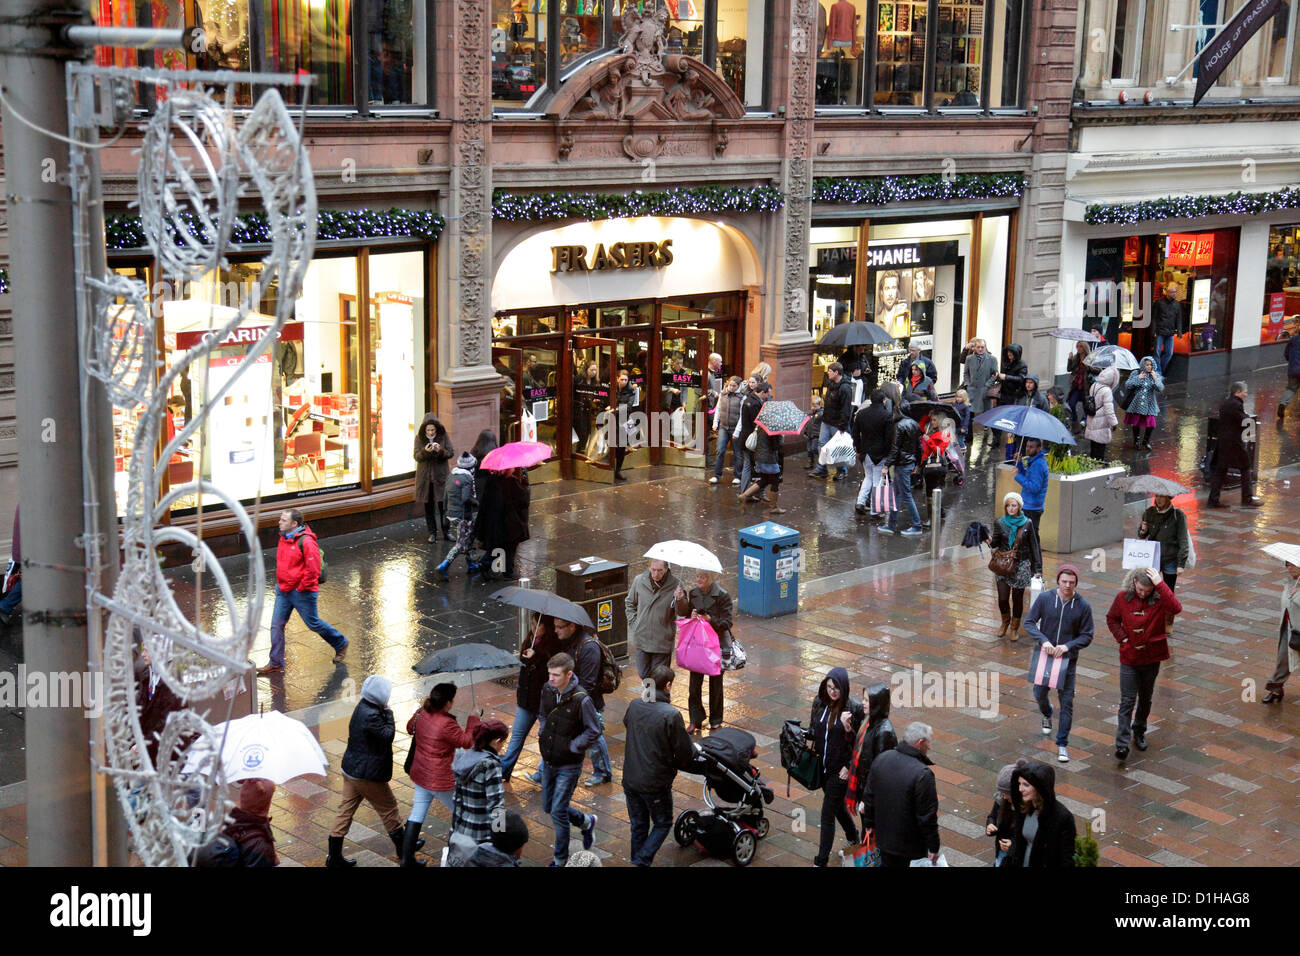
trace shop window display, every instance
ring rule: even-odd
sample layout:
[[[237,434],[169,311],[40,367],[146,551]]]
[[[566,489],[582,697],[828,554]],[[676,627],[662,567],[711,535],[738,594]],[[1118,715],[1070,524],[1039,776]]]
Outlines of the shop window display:
[[[1267,260],[1265,264],[1265,287],[1261,321],[1261,344],[1287,339],[1300,333],[1300,225],[1283,225],[1270,228]]]
[[[547,18],[543,3],[521,0],[494,0],[491,38],[493,106],[499,108],[517,107],[527,102],[546,81],[545,47],[547,32]]]
[[[717,41],[717,70],[746,107],[762,107],[764,100],[764,26],[765,0],[719,0],[716,31]]]

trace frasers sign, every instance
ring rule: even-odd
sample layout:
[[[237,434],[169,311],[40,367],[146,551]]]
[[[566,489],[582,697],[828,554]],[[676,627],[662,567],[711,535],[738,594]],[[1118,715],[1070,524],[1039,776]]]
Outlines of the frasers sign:
[[[657,242],[616,242],[609,245],[598,243],[589,252],[583,245],[561,245],[551,246],[552,262],[551,272],[597,272],[624,269],[664,268],[673,262],[672,239],[667,239]]]

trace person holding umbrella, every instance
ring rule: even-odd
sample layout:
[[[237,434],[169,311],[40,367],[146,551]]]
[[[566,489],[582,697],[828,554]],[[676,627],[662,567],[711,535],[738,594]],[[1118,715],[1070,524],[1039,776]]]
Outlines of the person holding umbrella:
[[[1154,355],[1143,358],[1139,368],[1131,372],[1126,384],[1133,396],[1126,413],[1125,422],[1132,427],[1134,450],[1152,451],[1150,440],[1156,424],[1159,407],[1156,395],[1164,390],[1164,382]],[[1139,444],[1139,434],[1144,429],[1144,434]]]
[[[1023,512],[1033,524],[1036,534],[1040,532],[1040,523],[1044,508],[1049,481],[1049,472],[1046,456],[1042,451],[1042,442],[1036,438],[1027,438],[1024,443],[1023,451],[1016,454],[1014,479],[1020,486],[1020,492],[1023,502]]]
[[[731,656],[732,601],[730,595],[717,582],[717,576],[713,571],[695,570],[695,586],[676,600],[676,612],[679,618],[703,619],[717,633],[724,662]],[[688,708],[690,723],[686,729],[688,734],[696,734],[701,730],[705,719],[702,691],[705,675],[690,670]],[[710,730],[717,730],[723,726],[724,695],[722,674],[708,675],[709,687],[709,700],[708,715]]]
[[[1284,696],[1284,685],[1291,672],[1300,669],[1300,624],[1300,546],[1287,544],[1274,544],[1263,549],[1268,553],[1285,561],[1286,576],[1282,578],[1281,599],[1280,604],[1281,610],[1276,661],[1273,673],[1266,683],[1266,693],[1262,700],[1264,704],[1280,704]]]
[[[1145,751],[1148,746],[1145,737],[1147,718],[1151,708],[1154,687],[1161,663],[1170,657],[1165,622],[1182,611],[1182,606],[1169,586],[1154,568],[1132,568],[1125,577],[1121,593],[1116,596],[1106,617],[1107,624],[1119,645],[1121,662],[1120,679],[1121,700],[1117,717],[1115,757],[1122,762],[1128,758],[1130,739],[1137,750]]]
[[[542,690],[548,680],[546,663],[559,649],[558,642],[551,624],[553,618],[533,611],[529,634],[525,637],[519,653],[521,664],[517,680],[516,713],[511,726],[511,735],[501,762],[503,781],[509,782],[531,727],[537,722]],[[541,783],[541,769],[528,777],[534,783]]]
[[[779,494],[783,465],[782,438],[780,434],[772,434],[760,426],[756,426],[757,441],[754,453],[754,470],[758,477],[757,482],[739,495],[737,499],[746,504],[755,497],[764,493],[767,489],[771,490],[770,503],[766,513],[776,516],[787,512],[779,506]],[[761,404],[771,400],[771,384],[762,381],[755,391]],[[823,435],[825,435],[827,426],[823,420]]]
[[[632,581],[625,599],[628,643],[636,648],[636,669],[639,677],[644,683],[657,664],[669,665],[675,642],[675,604],[684,594],[665,560],[651,559],[646,570]]]
[[[508,471],[493,473],[485,488],[476,522],[476,533],[483,542],[487,552],[480,561],[480,570],[485,579],[514,579],[516,553],[520,544],[529,539],[528,516],[530,501],[530,489],[526,471],[522,468],[513,468]]]
[[[1184,512],[1173,506],[1170,494],[1155,493],[1153,497],[1153,504],[1144,511],[1139,529],[1138,538],[1145,540],[1153,540],[1160,543],[1161,563],[1160,569],[1164,582],[1173,591],[1176,586],[1179,568],[1187,566],[1191,551],[1190,538]]]
[[[1081,421],[1083,417],[1078,413],[1079,406],[1083,405],[1087,387],[1088,367],[1085,361],[1089,353],[1090,349],[1086,341],[1080,340],[1075,343],[1075,350],[1069,357],[1067,361],[1067,371],[1070,375],[1069,384],[1069,389],[1065,404],[1076,422]]]

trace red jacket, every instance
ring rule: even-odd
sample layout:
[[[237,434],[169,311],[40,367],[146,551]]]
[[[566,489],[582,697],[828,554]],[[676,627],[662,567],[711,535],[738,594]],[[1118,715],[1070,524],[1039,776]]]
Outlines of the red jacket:
[[[461,729],[454,716],[446,713],[430,713],[421,706],[409,720],[405,730],[414,737],[411,746],[417,748],[410,774],[411,781],[426,789],[437,791],[455,790],[455,777],[451,767],[455,749],[472,747],[473,731],[481,722],[477,715],[470,714],[465,730]]]
[[[280,591],[318,591],[321,562],[319,549],[315,533],[304,523],[288,537],[281,534],[278,542],[276,562],[276,581]]]
[[[1164,581],[1160,581],[1150,598],[1143,600],[1127,589],[1116,596],[1106,617],[1108,626],[1120,646],[1121,663],[1131,666],[1138,666],[1161,662],[1170,658],[1166,633],[1166,615],[1176,615],[1182,611],[1182,605]]]

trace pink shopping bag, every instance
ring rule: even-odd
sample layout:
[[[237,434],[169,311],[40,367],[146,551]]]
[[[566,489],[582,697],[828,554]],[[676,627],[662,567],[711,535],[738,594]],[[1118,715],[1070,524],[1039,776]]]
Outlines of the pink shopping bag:
[[[722,657],[718,635],[707,621],[696,618],[682,618],[677,620],[678,637],[676,647],[677,663],[679,667],[697,673],[714,676],[722,674]]]
[[[1032,684],[1045,686],[1052,689],[1057,689],[1064,678],[1069,662],[1068,656],[1056,657],[1047,654],[1044,649],[1045,645],[1037,644],[1032,655],[1029,676]]]
[[[893,486],[886,471],[882,476],[880,483],[874,487],[874,509],[877,514],[885,514],[897,510],[896,498]]]

